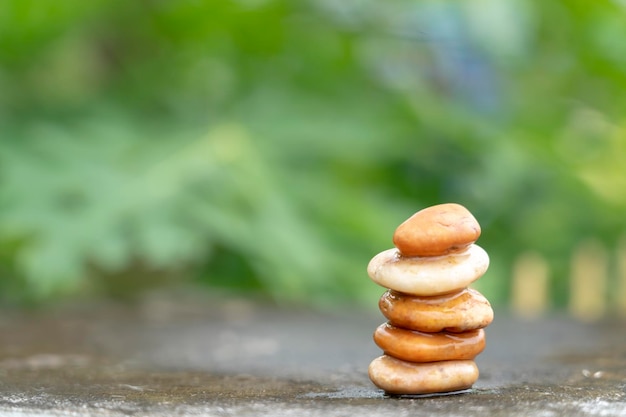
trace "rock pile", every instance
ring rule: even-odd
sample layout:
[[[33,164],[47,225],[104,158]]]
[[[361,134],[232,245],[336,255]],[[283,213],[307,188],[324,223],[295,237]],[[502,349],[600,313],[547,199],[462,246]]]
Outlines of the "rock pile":
[[[474,359],[485,347],[484,328],[493,321],[493,312],[489,303],[483,295],[468,286],[486,273],[489,263],[488,253],[474,243],[481,234],[480,225],[467,209],[457,204],[440,204],[417,212],[397,228],[393,237],[394,248],[379,253],[368,264],[368,274],[373,281],[388,289],[379,300],[379,309],[389,321],[378,327],[373,335],[375,342],[385,354],[373,360],[369,367],[369,376],[374,384],[389,394],[422,394],[457,391],[469,388],[477,381],[479,373]]]

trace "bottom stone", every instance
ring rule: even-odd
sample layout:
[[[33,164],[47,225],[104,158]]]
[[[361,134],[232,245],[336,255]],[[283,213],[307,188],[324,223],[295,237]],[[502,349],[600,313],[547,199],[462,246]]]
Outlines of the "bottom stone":
[[[382,355],[372,361],[369,367],[369,377],[375,385],[390,394],[423,394],[456,391],[470,388],[478,380],[479,372],[474,360],[466,360],[444,361],[425,363],[418,363],[406,362],[387,355]]]

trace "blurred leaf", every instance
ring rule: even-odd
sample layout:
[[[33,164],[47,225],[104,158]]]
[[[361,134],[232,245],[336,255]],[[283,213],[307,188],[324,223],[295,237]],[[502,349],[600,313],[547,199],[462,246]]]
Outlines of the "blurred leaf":
[[[532,2],[521,0],[461,2],[370,1],[201,0],[124,2],[35,1],[9,0],[0,9],[0,283],[4,300],[103,290],[98,280],[105,279],[122,292],[135,290],[134,281],[157,285],[160,276],[185,277],[214,286],[261,292],[278,300],[335,303],[339,300],[374,300],[381,290],[367,279],[364,268],[375,253],[391,246],[393,228],[414,212],[426,206],[454,200],[467,206],[484,226],[480,243],[489,251],[494,268],[480,285],[496,305],[507,301],[509,267],[519,253],[533,250],[551,259],[554,289],[566,288],[568,256],[579,241],[595,236],[609,245],[618,241],[626,229],[623,167],[626,150],[624,119],[626,76],[623,36],[626,10],[620,2]]]

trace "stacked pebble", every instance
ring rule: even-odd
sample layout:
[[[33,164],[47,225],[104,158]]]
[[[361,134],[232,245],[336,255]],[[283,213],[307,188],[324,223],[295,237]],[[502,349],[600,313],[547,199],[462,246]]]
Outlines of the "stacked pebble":
[[[388,321],[377,328],[374,334],[374,341],[385,353],[370,363],[369,376],[374,384],[389,394],[403,395],[448,392],[470,388],[478,378],[479,373],[474,359],[485,347],[484,328],[493,321],[493,312],[489,303],[483,295],[468,286],[486,272],[489,262],[488,254],[474,243],[481,234],[480,225],[467,209],[457,204],[440,204],[417,212],[397,228],[393,236],[394,248],[379,253],[368,264],[368,274],[373,281],[389,290],[380,297],[379,308]]]

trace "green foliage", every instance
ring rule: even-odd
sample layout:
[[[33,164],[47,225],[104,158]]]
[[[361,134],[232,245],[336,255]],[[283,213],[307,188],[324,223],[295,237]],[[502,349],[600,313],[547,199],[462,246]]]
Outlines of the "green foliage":
[[[104,2],[6,0],[0,8],[0,223],[0,288],[4,300],[44,298],[64,293],[113,291],[144,275],[151,286],[161,277],[197,279],[209,284],[263,292],[279,300],[324,302],[339,299],[360,300],[381,292],[364,275],[370,257],[391,245],[391,234],[399,222],[425,206],[450,201],[466,204],[484,226],[481,241],[492,257],[492,268],[481,287],[496,304],[507,300],[509,264],[522,251],[532,249],[547,255],[555,267],[557,285],[562,287],[570,251],[582,239],[593,235],[612,245],[624,232],[626,135],[626,96],[618,94],[626,85],[624,7],[618,2],[533,2],[521,0],[468,2],[283,1],[273,0]]]

